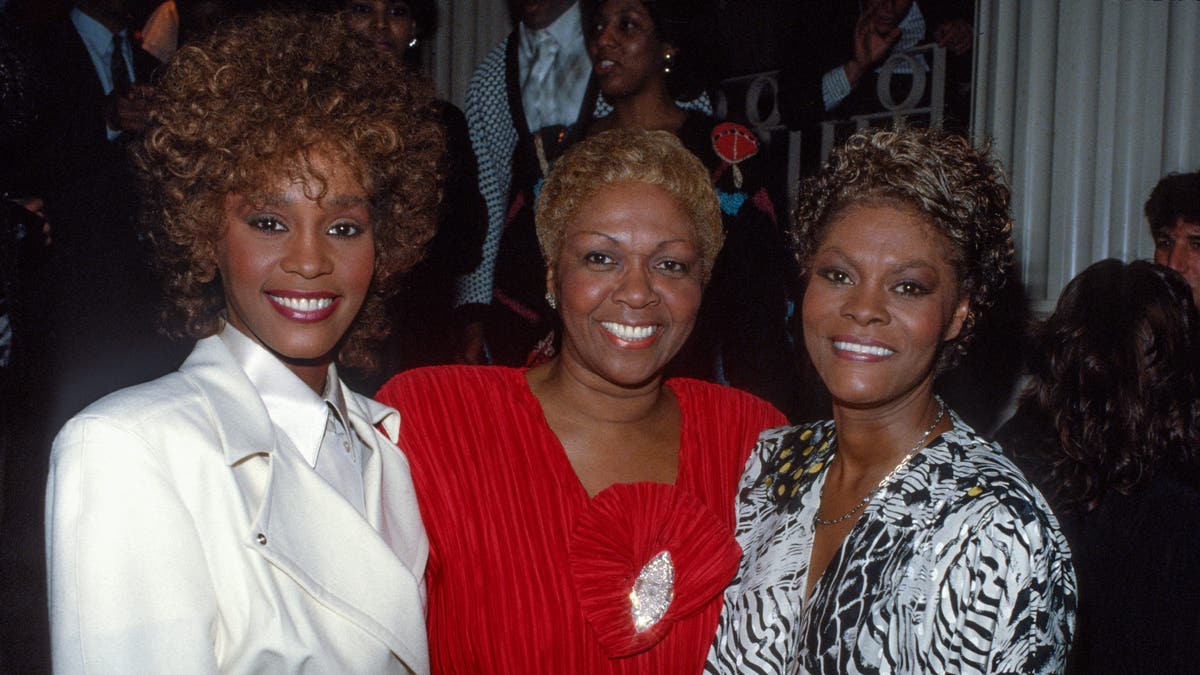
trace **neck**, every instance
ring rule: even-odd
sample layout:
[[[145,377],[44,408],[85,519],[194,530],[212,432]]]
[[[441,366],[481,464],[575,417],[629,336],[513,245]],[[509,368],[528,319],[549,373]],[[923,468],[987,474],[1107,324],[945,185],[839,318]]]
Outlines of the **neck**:
[[[644,91],[626,96],[612,101],[614,127],[625,129],[665,130],[675,132],[681,126],[686,113],[675,104],[666,88],[665,82],[659,79]]]
[[[329,361],[321,363],[312,362],[297,363],[284,359],[284,364],[311,389],[319,395],[323,394],[328,373]]]
[[[892,470],[912,449],[938,415],[939,405],[932,393],[930,382],[902,399],[880,407],[865,409],[848,407],[834,402],[834,418],[837,431],[837,461],[831,471],[836,469],[839,476],[851,481],[864,480],[868,481],[877,480]],[[951,424],[948,415],[941,419],[926,440],[949,428]]]
[[[551,407],[557,412],[576,419],[605,424],[636,424],[652,418],[661,411],[661,406],[668,400],[661,375],[656,376],[646,383],[632,387],[624,387],[610,382],[577,364],[565,362],[561,356],[552,361],[529,371],[527,377],[531,387],[544,409]]]

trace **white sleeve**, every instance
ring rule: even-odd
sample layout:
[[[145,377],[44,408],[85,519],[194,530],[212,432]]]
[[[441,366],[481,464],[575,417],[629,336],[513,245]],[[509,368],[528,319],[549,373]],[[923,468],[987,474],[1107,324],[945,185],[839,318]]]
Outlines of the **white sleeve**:
[[[155,450],[141,436],[111,419],[84,415],[70,421],[55,440],[46,496],[46,544],[53,667],[56,673],[216,673],[214,642],[216,600],[201,544],[190,514],[180,498],[172,476]]]

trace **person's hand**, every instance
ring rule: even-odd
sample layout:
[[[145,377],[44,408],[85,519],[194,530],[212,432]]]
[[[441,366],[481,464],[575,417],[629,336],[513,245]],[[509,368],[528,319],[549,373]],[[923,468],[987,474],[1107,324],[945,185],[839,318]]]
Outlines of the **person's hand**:
[[[962,55],[972,48],[973,38],[973,30],[970,23],[962,19],[952,19],[939,24],[935,29],[933,34],[935,41],[956,56]]]
[[[879,32],[878,23],[872,9],[861,14],[856,24],[853,39],[854,55],[852,61],[848,63],[845,68],[847,78],[852,86],[870,69],[883,60],[900,36],[899,26],[893,26],[884,33]]]
[[[457,362],[472,365],[486,365],[485,350],[484,329],[482,321],[473,321],[463,325],[459,336],[457,352],[455,356]]]
[[[149,102],[153,89],[150,85],[142,83],[134,83],[127,89],[121,92],[114,92],[107,97],[105,109],[105,121],[110,129],[135,133],[141,133],[147,128],[149,120]]]

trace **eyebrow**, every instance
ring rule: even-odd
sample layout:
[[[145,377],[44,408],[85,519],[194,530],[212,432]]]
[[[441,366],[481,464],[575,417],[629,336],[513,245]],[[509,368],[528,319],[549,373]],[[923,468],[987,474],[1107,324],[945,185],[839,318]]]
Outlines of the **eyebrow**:
[[[293,195],[282,193],[255,193],[244,196],[244,201],[248,204],[258,207],[269,206],[282,206],[294,204],[297,200]],[[337,194],[331,196],[327,194],[317,201],[333,206],[345,206],[366,205],[370,202],[365,196]]]
[[[570,236],[577,237],[583,235],[589,235],[603,238],[615,244],[622,244],[618,239],[608,234],[596,231],[579,231]],[[677,243],[682,243],[699,247],[698,242],[694,242],[686,238],[678,238],[660,242],[656,248],[660,248],[666,245]]]
[[[918,268],[929,269],[936,271],[936,267],[932,264],[926,261],[918,259],[910,259],[891,266],[890,269],[893,273],[898,272],[904,272],[909,270]],[[819,251],[817,253],[818,256],[823,252],[832,253],[837,255],[849,263],[857,266],[857,262],[850,256],[838,247],[830,247]]]

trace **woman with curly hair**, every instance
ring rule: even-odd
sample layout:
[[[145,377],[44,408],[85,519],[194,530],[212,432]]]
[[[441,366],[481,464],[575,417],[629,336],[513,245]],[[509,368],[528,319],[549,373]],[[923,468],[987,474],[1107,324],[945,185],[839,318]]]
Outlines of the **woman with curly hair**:
[[[47,499],[47,544],[54,667],[61,672],[428,672],[421,580],[428,548],[406,461],[396,447],[398,413],[352,392],[339,380],[338,367],[370,367],[372,346],[385,332],[383,305],[396,275],[414,264],[432,230],[442,141],[424,84],[379,60],[335,18],[269,15],[249,20],[179,51],[162,78],[152,103],[151,125],[136,155],[147,198],[146,217],[167,282],[168,320],[177,333],[200,340],[177,373],[107,396],[72,419],[55,440]]]
[[[615,130],[577,143],[554,167],[538,197],[537,233],[546,266],[547,303],[556,308],[563,324],[562,349],[554,359],[533,368],[467,366],[415,369],[395,377],[379,393],[380,400],[399,409],[405,418],[399,443],[408,456],[430,542],[428,631],[432,666],[440,673],[568,673],[574,675],[632,673],[699,673],[715,629],[724,587],[733,576],[740,553],[733,536],[735,488],[751,446],[761,430],[785,423],[781,413],[748,393],[696,380],[666,377],[665,370],[692,332],[703,292],[724,239],[718,201],[703,165],[668,131]]]
[[[794,227],[797,261],[807,283],[801,312],[806,347],[833,400],[833,419],[764,433],[749,460],[739,495],[737,537],[745,553],[737,576],[725,595],[725,609],[709,661],[708,672],[1053,672],[1061,670],[1072,630],[1075,600],[1074,577],[1065,540],[1043,498],[993,444],[980,437],[933,393],[934,376],[950,367],[967,346],[975,320],[987,309],[1013,258],[1008,189],[997,165],[961,137],[933,129],[859,131],[834,153],[818,175],[803,182]]]
[[[1078,628],[1068,672],[1178,673],[1192,671],[1200,660],[1200,493],[1200,321],[1186,281],[1168,268],[1141,261],[1127,264],[1111,258],[1091,265],[1066,286],[1051,317],[1039,327],[1029,363],[1031,378],[1018,411],[996,436],[1046,492],[1068,538],[1078,572],[1080,601]]]

